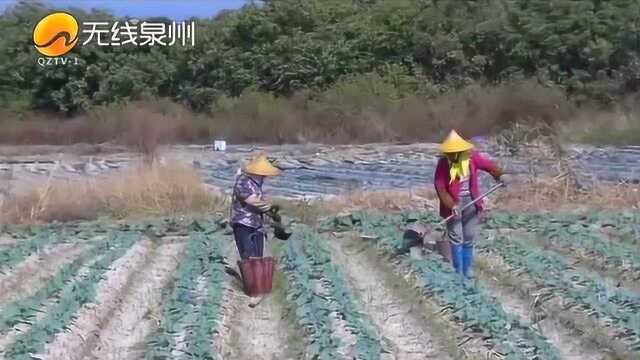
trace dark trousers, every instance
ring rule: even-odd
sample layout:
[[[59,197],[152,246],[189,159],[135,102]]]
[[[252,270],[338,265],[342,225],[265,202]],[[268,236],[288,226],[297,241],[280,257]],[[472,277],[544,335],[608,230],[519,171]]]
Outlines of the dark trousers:
[[[234,223],[233,228],[236,245],[241,259],[245,259],[249,257],[262,257],[263,255],[264,234],[257,229]]]

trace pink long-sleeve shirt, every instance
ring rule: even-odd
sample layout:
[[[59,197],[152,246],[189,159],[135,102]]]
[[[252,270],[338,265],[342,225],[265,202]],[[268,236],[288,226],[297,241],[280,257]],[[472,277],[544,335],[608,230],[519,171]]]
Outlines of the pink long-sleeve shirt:
[[[495,171],[497,167],[495,163],[489,159],[483,156],[478,151],[472,150],[470,157],[470,167],[469,172],[470,190],[472,199],[476,199],[480,195],[478,170],[489,172]],[[436,190],[448,192],[457,204],[459,201],[460,181],[457,179],[450,183],[449,166],[448,161],[445,157],[441,157],[437,164],[434,177],[434,185]],[[440,213],[441,217],[445,218],[452,214],[451,209],[447,208],[440,200]],[[482,199],[474,204],[478,212],[482,211]]]

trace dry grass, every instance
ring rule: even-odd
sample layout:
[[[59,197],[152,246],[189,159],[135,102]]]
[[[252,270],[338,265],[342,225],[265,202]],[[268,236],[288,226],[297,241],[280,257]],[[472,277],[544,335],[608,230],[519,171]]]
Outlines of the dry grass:
[[[385,190],[364,192],[366,191],[353,192],[341,197],[325,200],[322,205],[328,212],[340,212],[349,209],[374,209],[384,211],[394,211],[412,209],[433,209],[437,206],[435,190],[427,188],[418,188],[407,190]]]
[[[549,179],[537,179],[527,183],[520,183],[511,185],[507,188],[492,195],[485,201],[485,210],[522,212],[527,211],[534,212],[557,211],[576,211],[640,209],[640,185],[598,185],[586,192],[581,192],[569,187],[565,181]],[[344,196],[326,199],[313,202],[291,202],[285,208],[287,212],[301,218],[306,219],[306,223],[313,223],[315,219],[325,216],[330,216],[343,212],[362,210],[372,210],[389,212],[413,210],[439,213],[439,203],[436,193],[430,185],[425,187],[408,190],[398,190],[359,192],[350,193]]]
[[[421,189],[403,190],[391,190],[359,191],[348,193],[344,195],[331,197],[318,200],[287,200],[279,199],[275,201],[282,206],[284,212],[289,215],[306,224],[313,225],[319,220],[324,217],[333,216],[339,213],[359,210],[398,211],[411,209],[414,210],[424,210],[433,209],[437,204],[435,196],[435,192],[430,189],[420,188]]]
[[[118,218],[171,215],[206,214],[220,209],[223,201],[206,190],[200,178],[194,170],[185,166],[174,165],[170,166],[153,165],[145,166],[101,179],[81,182],[49,182],[41,188],[8,200],[0,208],[0,221],[6,223],[33,223],[57,221],[92,220],[102,216]]]
[[[167,100],[160,99],[155,101],[133,102],[123,106],[113,105],[97,107],[87,113],[68,119],[51,114],[29,113],[22,119],[18,120],[0,111],[0,126],[3,130],[0,134],[0,143],[14,145],[68,145],[80,143],[96,144],[110,142],[126,145],[145,154],[151,154],[158,144],[181,142],[194,142],[205,139],[209,140],[210,134],[211,119],[192,113],[184,107]]]
[[[108,144],[94,144],[79,143],[71,145],[0,145],[0,157],[6,158],[25,156],[35,156],[47,154],[57,154],[61,153],[79,156],[85,156],[103,154],[107,154],[127,152],[128,148],[122,145]]]
[[[634,184],[597,184],[588,191],[579,191],[573,187],[565,179],[555,180],[538,179],[524,184],[514,184],[505,191],[498,193],[490,207],[515,211],[587,211],[591,209],[613,210],[640,209],[640,185]]]
[[[556,125],[558,135],[560,136],[562,142],[572,142],[602,145],[614,144],[635,145],[640,144],[640,93],[630,95],[617,105],[616,111],[584,111]]]
[[[0,110],[0,144],[34,144],[67,145],[77,143],[102,143],[111,141],[127,145],[145,154],[152,154],[157,144],[209,142],[215,137],[223,138],[232,143],[296,143],[315,142],[337,144],[349,144],[396,141],[408,142],[441,140],[452,127],[459,129],[466,137],[497,134],[512,127],[516,123],[527,125],[542,125],[566,141],[589,142],[609,144],[631,144],[640,142],[640,100],[640,94],[632,94],[614,107],[606,110],[586,105],[578,107],[556,89],[543,87],[531,81],[490,87],[472,86],[458,92],[444,95],[431,94],[427,96],[401,92],[384,78],[361,75],[342,80],[328,89],[301,92],[289,97],[275,97],[269,93],[248,90],[237,98],[219,97],[208,114],[197,114],[167,99],[161,99],[100,107],[70,119],[57,118],[50,114],[26,113],[21,120]]]
[[[195,171],[185,166],[167,166],[153,165],[131,170],[125,173],[87,182],[52,182],[40,188],[18,197],[8,199],[0,208],[0,223],[32,223],[56,221],[93,220],[101,216],[119,219],[133,217],[173,215],[202,215],[226,209],[225,201],[209,192]],[[640,209],[640,185],[599,185],[587,192],[577,191],[562,180],[546,179],[533,179],[529,182],[513,184],[491,196],[485,202],[486,210],[509,211],[574,211]],[[314,224],[321,218],[343,212],[362,210],[375,210],[388,212],[414,210],[438,213],[439,204],[435,191],[430,186],[408,190],[357,191],[342,196],[310,201],[275,200],[282,205],[285,213],[306,224]]]

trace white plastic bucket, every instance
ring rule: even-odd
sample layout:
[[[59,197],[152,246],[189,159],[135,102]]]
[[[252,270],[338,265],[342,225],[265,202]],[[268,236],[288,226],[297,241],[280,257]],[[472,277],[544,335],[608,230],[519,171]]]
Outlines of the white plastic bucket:
[[[226,149],[226,141],[222,140],[215,140],[214,143],[214,151],[225,151]]]

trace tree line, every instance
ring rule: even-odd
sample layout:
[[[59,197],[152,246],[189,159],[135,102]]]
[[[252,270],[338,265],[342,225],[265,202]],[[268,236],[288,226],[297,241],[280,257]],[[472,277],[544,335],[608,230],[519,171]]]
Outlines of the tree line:
[[[236,97],[248,90],[269,92],[277,96],[290,96],[300,92],[327,89],[346,77],[375,73],[400,90],[396,93],[432,97],[456,91],[472,84],[492,85],[522,79],[532,79],[546,86],[561,88],[570,97],[578,101],[597,101],[604,104],[615,102],[618,97],[640,90],[640,0],[266,0],[196,20],[197,41],[194,47],[76,46],[70,55],[78,58],[79,66],[41,67],[36,60],[38,56],[31,42],[31,32],[37,21],[52,10],[41,3],[23,1],[7,9],[0,17],[4,36],[0,38],[0,103],[6,108],[19,110],[34,109],[73,114],[96,106],[157,97],[170,98],[198,112],[215,111],[220,97]],[[112,14],[94,10],[68,9],[80,20],[117,20]],[[154,18],[158,21],[171,22],[165,18]]]

